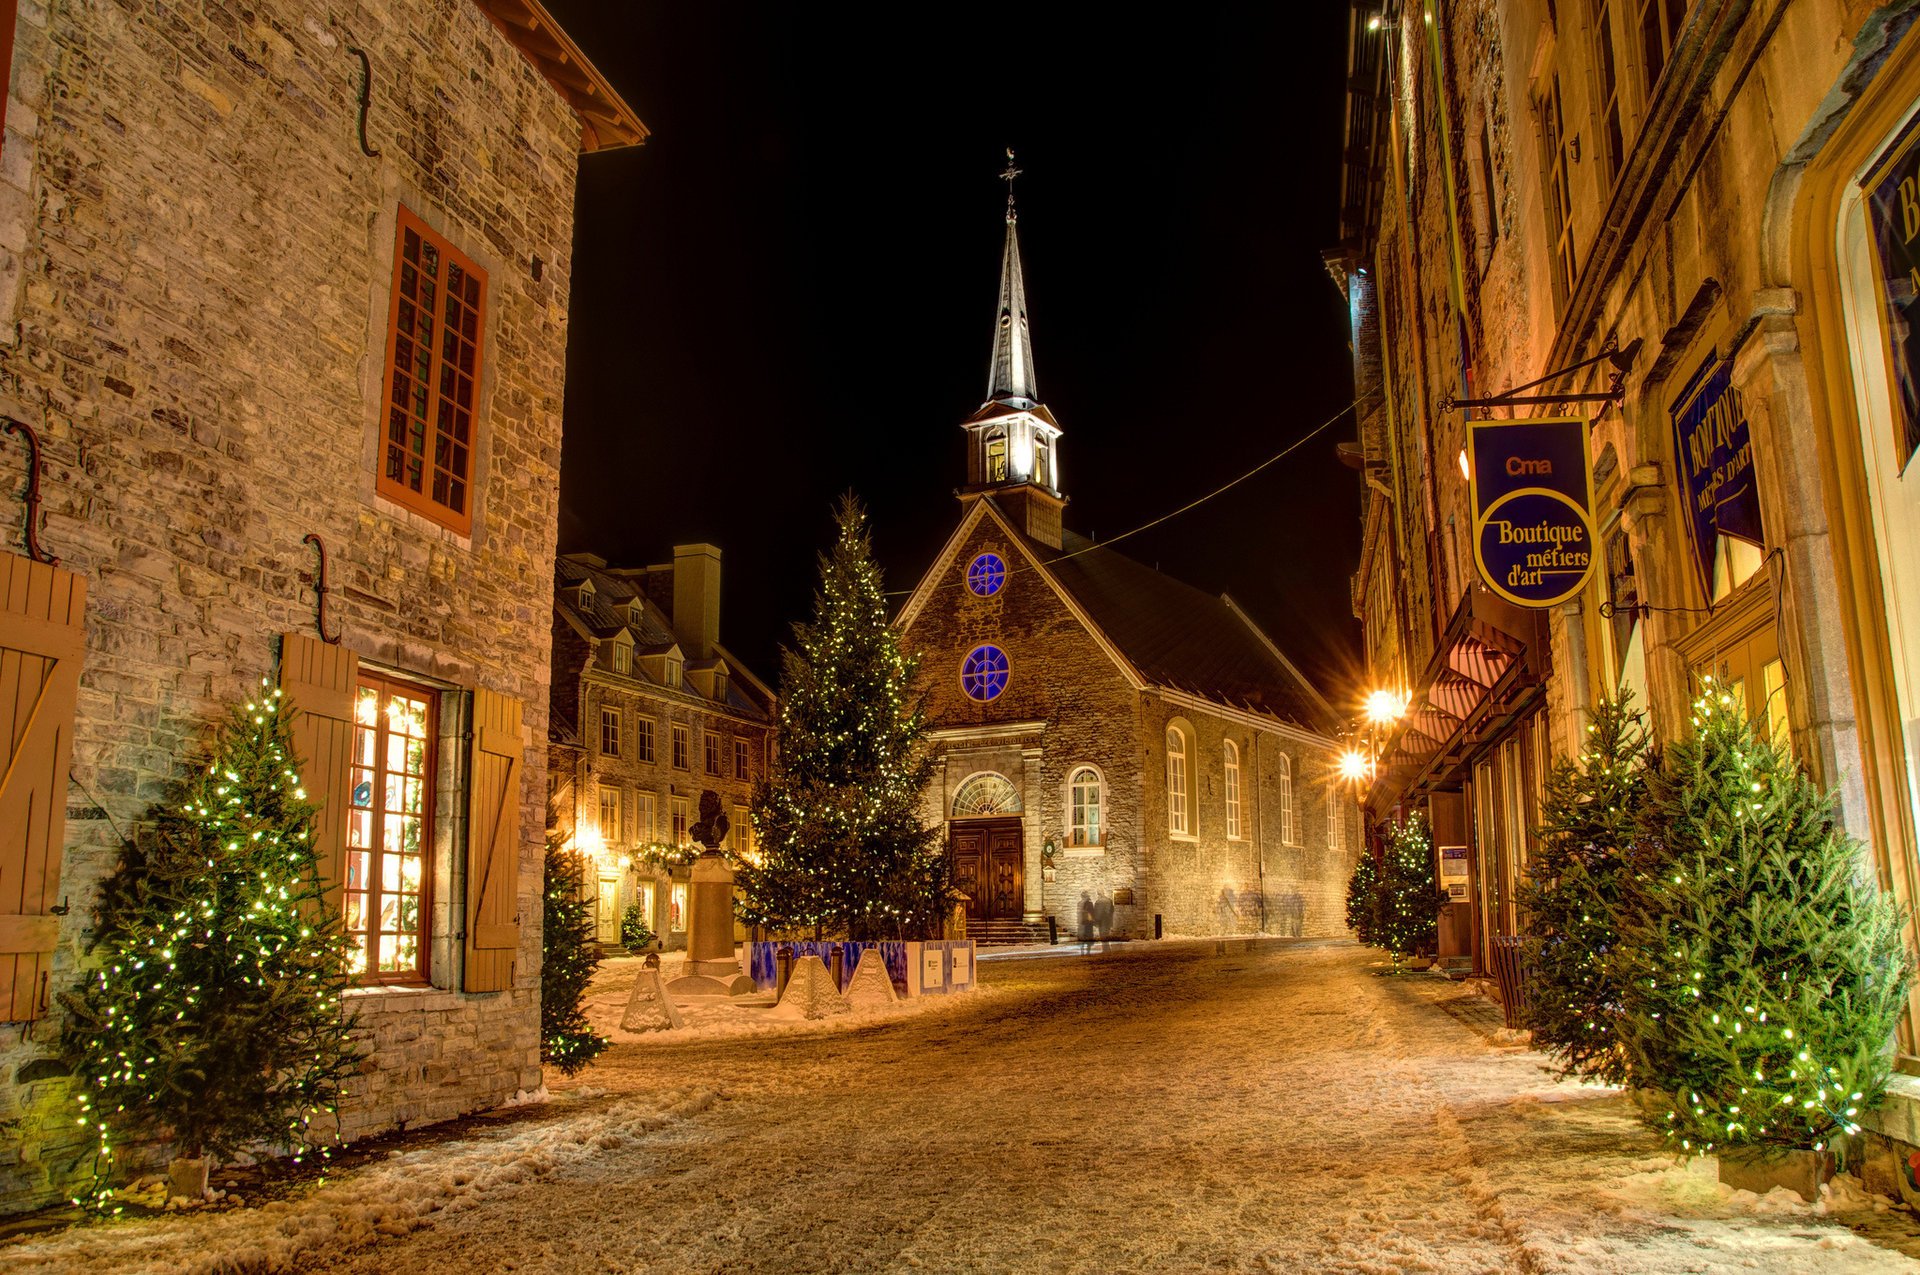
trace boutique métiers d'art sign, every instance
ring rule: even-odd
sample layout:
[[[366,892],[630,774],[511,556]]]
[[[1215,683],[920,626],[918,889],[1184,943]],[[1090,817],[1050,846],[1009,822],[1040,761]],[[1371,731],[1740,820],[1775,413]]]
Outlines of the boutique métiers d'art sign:
[[[1482,580],[1499,596],[1522,607],[1545,608],[1569,599],[1585,587],[1594,568],[1596,532],[1592,517],[1591,475],[1587,449],[1587,422],[1581,418],[1545,418],[1507,421],[1468,421],[1471,496],[1474,515],[1474,557]]]

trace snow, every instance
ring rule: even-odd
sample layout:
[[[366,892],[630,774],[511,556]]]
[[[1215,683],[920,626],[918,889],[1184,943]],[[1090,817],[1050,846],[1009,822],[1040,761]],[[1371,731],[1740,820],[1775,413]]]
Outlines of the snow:
[[[578,1078],[548,1077],[550,1100],[509,1122],[359,1169],[277,1206],[78,1228],[0,1249],[9,1275],[106,1271],[575,1272],[1038,1271],[1463,1272],[1920,1272],[1920,1223],[1843,1179],[1812,1205],[1779,1190],[1763,1197],[1720,1186],[1711,1161],[1675,1162],[1640,1128],[1624,1093],[1552,1081],[1530,1050],[1494,1043],[1474,994],[1430,975],[1379,976],[1361,949],[1331,941],[1129,944],[1127,953],[982,962],[985,994],[918,1000],[814,1023],[766,1024],[767,1012],[718,1006],[755,1025],[696,1025],[617,1044]],[[621,1010],[633,975],[614,969],[596,994]]]

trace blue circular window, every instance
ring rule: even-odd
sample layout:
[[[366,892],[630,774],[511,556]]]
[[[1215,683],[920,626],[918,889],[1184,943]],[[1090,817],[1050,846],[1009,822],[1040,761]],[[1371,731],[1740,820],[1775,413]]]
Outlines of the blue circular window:
[[[1009,661],[1004,652],[996,646],[988,644],[977,647],[966,656],[961,671],[962,686],[966,693],[975,700],[989,701],[997,697],[1006,687],[1009,677]]]
[[[1006,569],[1003,561],[997,554],[983,553],[974,559],[967,570],[967,583],[972,592],[983,597],[990,596],[1000,591],[1006,576]]]

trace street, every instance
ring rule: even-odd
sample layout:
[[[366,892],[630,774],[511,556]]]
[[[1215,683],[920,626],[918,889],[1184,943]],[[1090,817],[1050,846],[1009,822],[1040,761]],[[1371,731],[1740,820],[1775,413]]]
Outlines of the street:
[[[1235,941],[1116,945],[1112,952],[985,961],[983,991],[876,1028],[615,1047],[528,1120],[416,1150],[268,1208],[79,1229],[9,1251],[10,1270],[643,1271],[1808,1271],[1920,1270],[1895,1249],[1920,1250],[1912,1221],[1854,1196],[1846,1213],[1726,1192],[1707,1165],[1676,1166],[1634,1122],[1624,1095],[1551,1083],[1532,1052],[1496,1043],[1497,1015],[1482,997],[1429,976],[1377,977],[1370,954],[1346,942]]]

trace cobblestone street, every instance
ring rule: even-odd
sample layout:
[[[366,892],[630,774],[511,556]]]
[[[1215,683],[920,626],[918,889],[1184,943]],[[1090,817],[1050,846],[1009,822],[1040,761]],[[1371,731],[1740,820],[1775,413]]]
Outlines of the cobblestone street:
[[[1236,940],[1117,946],[1110,954],[989,960],[984,991],[877,1028],[616,1047],[529,1120],[411,1151],[266,1209],[85,1228],[11,1250],[10,1270],[661,1271],[1806,1271],[1920,1270],[1911,1218],[1853,1197],[1846,1212],[1727,1192],[1706,1166],[1677,1167],[1634,1122],[1625,1096],[1551,1083],[1532,1052],[1493,1042],[1483,1000],[1435,978],[1379,978],[1351,944]]]

